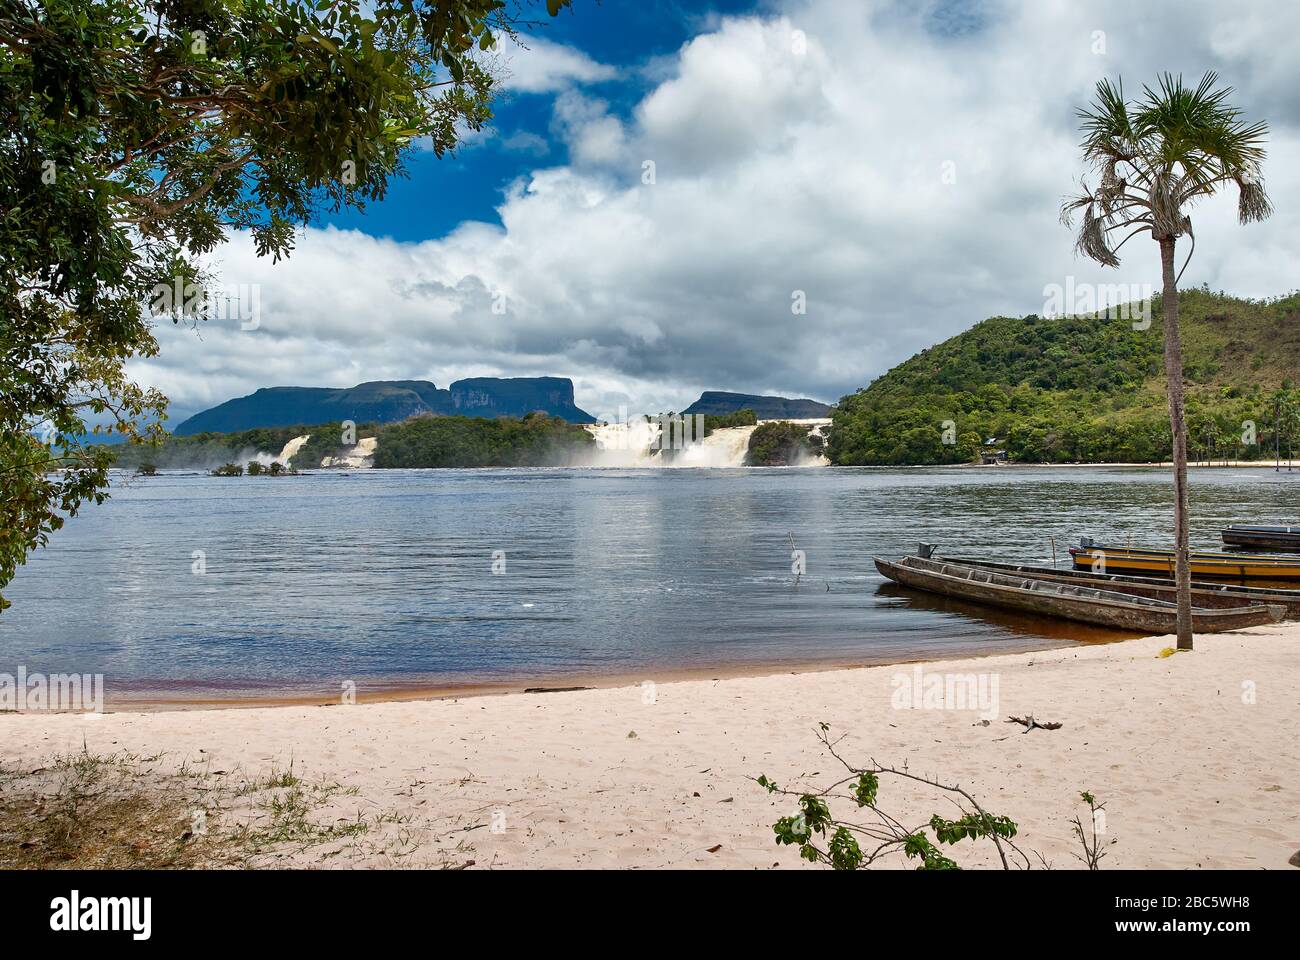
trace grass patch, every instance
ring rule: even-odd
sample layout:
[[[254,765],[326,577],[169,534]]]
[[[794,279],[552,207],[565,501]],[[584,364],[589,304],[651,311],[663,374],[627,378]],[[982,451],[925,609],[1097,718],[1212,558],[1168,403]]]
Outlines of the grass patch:
[[[369,807],[357,788],[325,780],[308,780],[290,767],[246,776],[237,771],[212,771],[207,763],[169,762],[162,756],[144,757],[125,752],[95,755],[84,748],[81,752],[55,757],[31,768],[0,768],[0,869],[175,869],[289,867],[356,864],[383,866],[409,865],[460,869],[473,864],[470,848],[451,826],[440,826],[401,811]]]
[[[47,765],[24,771],[0,770],[0,869],[186,869],[222,865],[230,859],[224,843],[203,829],[208,813],[197,788],[188,778],[161,775],[152,769],[159,758],[142,758],[126,752],[98,756],[84,752],[52,759]]]

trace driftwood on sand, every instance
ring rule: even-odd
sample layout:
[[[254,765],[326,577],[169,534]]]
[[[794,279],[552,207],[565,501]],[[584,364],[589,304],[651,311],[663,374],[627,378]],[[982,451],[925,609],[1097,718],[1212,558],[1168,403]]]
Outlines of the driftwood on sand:
[[[1024,733],[1028,733],[1033,729],[1054,730],[1062,728],[1062,723],[1058,722],[1045,721],[1041,722],[1036,720],[1032,715],[1028,715],[1024,718],[1011,716],[1004,722],[1012,722],[1020,724],[1026,728]]]

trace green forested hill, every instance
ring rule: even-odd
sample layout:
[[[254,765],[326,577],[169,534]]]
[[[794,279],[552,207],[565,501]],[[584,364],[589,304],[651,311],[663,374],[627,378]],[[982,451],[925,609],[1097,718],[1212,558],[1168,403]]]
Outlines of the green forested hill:
[[[1062,318],[992,318],[955,337],[919,353],[837,405],[827,454],[839,464],[961,463],[978,458],[981,441],[995,438],[1012,460],[1027,462],[1149,462],[1169,459],[1170,447],[1162,361],[1163,330],[1159,297],[1148,330],[1134,330],[1132,320],[1097,316]],[[1284,402],[1283,452],[1290,439],[1300,450],[1300,390],[1300,293],[1267,301],[1244,300],[1202,290],[1183,291],[1180,299],[1191,455],[1211,446],[1217,455],[1248,459],[1272,457],[1276,403]],[[1255,422],[1258,441],[1253,447],[1240,442],[1247,419]],[[945,421],[952,421],[948,438],[957,442],[945,444]]]

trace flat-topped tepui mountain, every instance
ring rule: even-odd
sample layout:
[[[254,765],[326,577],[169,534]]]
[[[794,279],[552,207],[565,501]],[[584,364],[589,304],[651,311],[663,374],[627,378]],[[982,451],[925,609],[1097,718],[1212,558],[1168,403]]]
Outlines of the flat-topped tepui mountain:
[[[433,382],[416,380],[372,381],[349,388],[287,387],[262,388],[247,396],[232,399],[188,418],[173,430],[178,437],[207,432],[225,433],[261,428],[307,425],[351,420],[357,423],[390,423],[425,413],[479,417],[522,417],[537,410],[572,423],[594,423],[594,417],[575,406],[572,380],[558,377],[513,378],[476,377],[453,382],[449,389],[439,389]]]
[[[699,398],[681,413],[686,414],[725,415],[744,409],[751,409],[759,420],[793,419],[817,419],[831,417],[831,406],[809,399],[792,399],[774,396],[764,396],[718,391],[704,391]]]

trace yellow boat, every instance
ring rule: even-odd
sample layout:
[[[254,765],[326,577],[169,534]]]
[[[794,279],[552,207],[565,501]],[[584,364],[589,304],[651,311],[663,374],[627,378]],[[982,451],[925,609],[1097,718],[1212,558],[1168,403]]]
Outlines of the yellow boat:
[[[1192,578],[1228,580],[1258,579],[1265,580],[1300,580],[1300,558],[1281,558],[1274,556],[1245,554],[1193,552],[1190,556]],[[1173,551],[1131,547],[1107,546],[1085,541],[1081,547],[1070,549],[1075,569],[1099,572],[1155,574],[1170,577],[1174,576],[1175,560]]]

